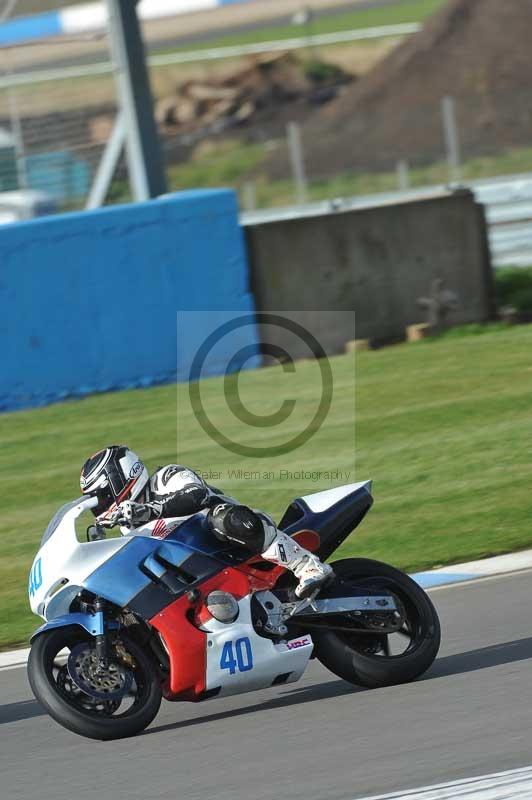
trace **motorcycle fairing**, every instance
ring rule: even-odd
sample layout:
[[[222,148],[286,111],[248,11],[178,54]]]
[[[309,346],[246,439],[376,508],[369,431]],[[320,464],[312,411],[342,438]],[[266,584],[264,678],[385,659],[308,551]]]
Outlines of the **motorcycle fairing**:
[[[71,613],[73,612],[57,617],[39,627],[32,635],[30,639],[30,645],[36,637],[46,631],[56,628],[65,627],[73,625],[84,628],[90,634],[94,636],[100,635],[104,632],[102,615],[94,615],[82,613]]]
[[[335,488],[296,499],[288,508],[279,524],[279,528],[290,535],[304,527],[317,532],[320,537],[320,546],[316,552],[321,560],[326,560],[359,524],[370,509],[373,503],[371,492],[372,481],[365,481]]]
[[[164,540],[179,542],[191,549],[216,558],[230,565],[244,562],[249,559],[249,551],[229,541],[223,541],[214,534],[207,520],[206,513],[202,512],[184,520],[166,536]]]
[[[151,535],[156,521],[122,538],[85,543],[77,542],[75,520],[93,501],[85,501],[65,507],[64,513],[57,515],[32,568],[30,591],[34,610],[46,617],[47,608],[54,611],[53,627],[77,623],[94,635],[87,615],[69,614],[73,588],[85,590],[122,608],[126,607],[145,619],[160,633],[168,653],[170,669],[164,688],[166,699],[196,701],[220,694],[233,694],[299,680],[314,649],[309,634],[285,642],[276,642],[254,630],[251,615],[251,598],[254,592],[273,588],[286,570],[229,543],[219,542],[205,526],[205,515],[199,514],[187,519],[165,520],[163,540]],[[357,525],[372,504],[369,483],[352,485],[298,499],[289,508],[281,524],[292,535],[303,528],[314,529],[321,537],[320,553],[329,552]],[[239,618],[233,623],[224,625],[211,619],[206,622],[198,615],[209,592],[215,589],[231,592],[239,604]],[[317,536],[307,532],[312,548],[318,547]],[[62,596],[68,605],[62,612]],[[34,570],[39,561],[38,581]]]
[[[52,610],[53,617],[68,613],[72,599],[72,587],[77,587],[76,592],[82,589],[87,576],[106,563],[127,544],[127,539],[110,539],[105,541],[80,543],[77,538],[75,524],[77,518],[94,504],[94,498],[83,498],[78,501],[67,504],[59,510],[45,532],[40,549],[33,562],[30,572],[29,590],[31,610],[45,619],[53,618],[48,613],[48,609]]]
[[[239,603],[239,618],[232,624],[223,624],[210,619],[208,623],[200,623],[196,616],[202,603],[188,594],[181,596],[149,620],[151,626],[160,632],[169,656],[170,674],[162,689],[167,700],[183,700],[197,702],[214,696],[239,693],[257,688],[266,688],[276,683],[297,681],[302,674],[313,650],[311,636],[299,637],[296,644],[278,647],[268,639],[259,636],[253,628],[251,617],[251,597],[254,592],[272,588],[285,569],[277,566],[265,574],[254,567],[254,558],[237,567],[225,569],[198,585],[203,599],[213,590],[229,591]],[[231,642],[236,649],[245,638],[249,642],[244,646],[250,648],[251,659],[243,662],[244,669],[226,670],[223,666],[224,655]]]
[[[224,565],[217,560],[201,554],[178,542],[163,541],[146,536],[134,536],[129,538],[128,545],[87,578],[84,585],[87,590],[98,596],[104,597],[120,607],[127,607],[146,619],[174,601],[176,597],[190,590],[194,585],[218,572]]]
[[[312,653],[314,645],[310,635],[300,636],[292,640],[275,643],[270,639],[258,635],[252,626],[251,607],[251,595],[247,595],[239,601],[239,618],[229,626],[212,619],[205,627],[208,636],[206,662],[206,692],[210,694],[216,692],[216,696],[225,696],[267,688],[276,685],[296,682],[302,677]]]
[[[149,619],[174,602],[179,595],[187,593],[193,586],[215,575],[230,564],[234,567],[245,564],[250,554],[242,548],[219,541],[206,526],[205,515],[199,514],[187,519],[166,520],[168,533],[164,540],[151,537],[154,522],[128,536],[117,539],[83,543],[77,542],[75,519],[95,502],[93,498],[81,498],[61,508],[47,528],[41,548],[32,566],[31,575],[39,568],[39,584],[30,580],[30,602],[33,612],[49,620],[68,613],[74,596],[85,589],[121,607],[127,607],[145,619]],[[294,500],[279,525],[290,535],[303,528],[313,529],[320,535],[321,543],[318,554],[325,559],[358,524],[372,505],[371,482],[363,482],[317,493]],[[146,563],[152,557],[161,562],[166,570],[157,577]],[[263,577],[273,577],[274,573],[264,572]],[[262,574],[258,563],[256,573]]]
[[[200,513],[184,520],[180,518],[165,520],[169,534],[162,540],[152,537],[152,531],[157,522],[152,522],[138,529],[133,536],[127,536],[128,544],[89,576],[83,584],[86,589],[96,595],[106,598],[121,607],[126,607],[143,618],[148,619],[172,603],[176,598],[217,573],[229,564],[236,565],[244,563],[250,558],[249,552],[241,547],[219,541],[207,527],[205,515]]]
[[[120,607],[127,607],[144,619],[148,619],[172,603],[176,597],[188,591],[195,585],[215,574],[225,565],[240,565],[249,560],[249,552],[243,548],[217,539],[207,525],[205,515],[201,513],[187,519],[167,520],[168,533],[163,542],[151,536],[155,522],[150,523],[126,538],[129,542],[86,579],[83,585],[88,591],[111,601]],[[292,525],[286,526],[286,532],[292,534],[304,527],[317,531],[321,540],[318,552],[321,558],[326,558],[357,525],[371,506],[370,482],[364,482],[322,492],[294,501],[287,514],[296,509],[298,515]],[[152,556],[167,566],[168,579],[148,568],[147,563]],[[179,586],[179,574],[185,578]],[[173,581],[173,591],[167,584]]]
[[[303,529],[311,529],[319,534],[321,542],[317,554],[324,561],[361,522],[373,504],[372,481],[363,481],[314,493],[294,500],[283,516],[278,527],[290,535]],[[246,550],[231,543],[218,540],[212,533],[203,514],[198,514],[185,522],[174,530],[168,538],[182,543],[232,565],[247,561],[249,554]]]
[[[211,535],[214,542],[207,542],[203,529],[204,519],[200,514],[188,519],[167,520],[169,531],[173,524],[183,528],[177,537],[175,530],[164,541],[151,536],[155,521],[132,534],[119,538],[90,542],[78,542],[74,521],[91,506],[93,499],[84,498],[66,505],[56,514],[48,527],[30,573],[30,602],[33,612],[48,620],[69,612],[71,603],[77,594],[84,589],[121,607],[127,607],[146,619],[173,602],[178,594],[188,591],[191,585],[220,571],[229,562],[210,554],[226,547]],[[182,578],[180,587],[173,583],[173,593],[146,568],[146,561],[152,557],[158,558],[159,553],[168,573],[174,572]],[[232,561],[237,564],[249,558],[249,553],[240,548],[233,548]],[[190,547],[193,531],[199,531],[200,535],[196,547]],[[38,584],[32,577],[38,568]],[[182,535],[186,543],[179,541]]]

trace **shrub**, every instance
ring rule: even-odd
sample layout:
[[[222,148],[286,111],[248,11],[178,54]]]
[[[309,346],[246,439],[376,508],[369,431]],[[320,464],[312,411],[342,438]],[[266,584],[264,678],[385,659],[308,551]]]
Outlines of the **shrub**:
[[[339,83],[346,80],[346,75],[342,69],[336,65],[315,59],[304,62],[304,72],[307,78],[316,84],[330,84]]]
[[[532,312],[532,267],[524,268],[509,267],[505,268],[500,268],[495,271],[495,287],[497,307],[500,308],[504,306],[514,306],[519,312]]]

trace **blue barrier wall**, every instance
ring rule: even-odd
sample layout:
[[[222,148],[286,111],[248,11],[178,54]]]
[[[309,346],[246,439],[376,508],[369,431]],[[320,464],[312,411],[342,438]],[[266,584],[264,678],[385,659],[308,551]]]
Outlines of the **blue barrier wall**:
[[[0,47],[19,43],[25,41],[30,41],[44,39],[58,35],[63,33],[62,21],[59,12],[53,11],[51,12],[25,17],[15,18],[0,25]]]
[[[253,314],[253,301],[248,288],[248,271],[242,233],[237,220],[237,203],[232,190],[187,192],[144,203],[52,217],[6,226],[0,229],[0,341],[3,365],[0,375],[0,410],[6,410],[46,404],[69,396],[188,379],[191,363],[199,344],[230,316]],[[220,374],[239,347],[256,346],[256,328],[251,322],[214,346],[206,358],[203,374]]]

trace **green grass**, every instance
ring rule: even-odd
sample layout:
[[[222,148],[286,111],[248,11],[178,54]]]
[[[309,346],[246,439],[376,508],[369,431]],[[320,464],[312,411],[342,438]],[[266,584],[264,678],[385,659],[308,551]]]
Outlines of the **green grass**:
[[[223,488],[245,501],[279,516],[292,497],[325,488],[337,481],[312,476],[281,479],[280,468],[316,470],[342,469],[350,472],[349,480],[365,478],[374,478],[375,507],[361,528],[342,548],[341,555],[373,556],[411,570],[524,548],[532,544],[531,506],[532,456],[532,327],[522,326],[508,329],[490,328],[481,336],[444,337],[439,340],[357,354],[355,367],[354,356],[333,357],[334,399],[330,415],[320,431],[302,451],[260,462],[246,461],[219,448],[199,428],[189,408],[187,386],[177,387],[178,431],[176,436],[176,386],[95,396],[45,408],[0,416],[1,533],[0,538],[0,647],[24,642],[37,621],[29,612],[26,593],[27,573],[46,523],[60,504],[78,495],[77,477],[84,457],[110,441],[126,441],[145,458],[150,468],[177,459],[194,467],[221,471]],[[241,390],[245,405],[260,414],[278,409],[280,396],[298,397],[298,414],[288,420],[284,435],[312,413],[316,402],[317,368],[312,362],[298,362],[295,377],[272,368],[240,376]],[[203,383],[205,407],[227,434],[258,444],[272,441],[269,429],[246,429],[227,411],[218,378]],[[227,478],[229,469],[242,467],[274,473],[270,477]],[[356,439],[352,416],[356,386]]]
[[[330,198],[355,196],[397,190],[398,180],[395,172],[344,173],[319,180],[312,180],[311,167],[309,167],[309,198],[316,201]],[[462,174],[464,180],[473,180],[532,171],[532,148],[516,148],[495,155],[469,159],[463,163]],[[260,207],[290,204],[294,202],[294,189],[292,181],[269,181],[260,175],[260,162],[257,168],[259,175],[257,182],[257,196]],[[415,188],[448,183],[449,178],[448,165],[442,161],[427,166],[411,168],[409,172],[410,186]],[[170,174],[172,180],[175,173],[171,170]],[[237,186],[242,183],[242,178],[237,182]]]
[[[315,18],[309,28],[291,24],[265,26],[257,29],[231,34],[227,34],[192,45],[186,45],[158,50],[159,54],[164,54],[189,50],[252,44],[306,36],[309,30],[315,35],[332,33],[365,28],[414,22],[421,22],[445,4],[446,0],[405,0],[399,4],[392,4],[372,9],[353,9],[344,13],[326,14]]]
[[[291,205],[296,201],[293,182],[289,179],[272,181],[261,170],[261,165],[266,157],[271,154],[273,144],[268,147],[258,144],[243,144],[235,140],[228,140],[185,163],[168,168],[168,181],[170,190],[227,185],[241,192],[245,183],[251,180],[254,184],[258,208]],[[396,172],[345,173],[318,180],[312,178],[312,169],[309,165],[309,201],[315,201],[392,191],[398,188]],[[532,148],[515,148],[495,155],[470,159],[463,163],[463,180],[472,180],[532,171]],[[411,169],[409,175],[412,188],[448,183],[448,168],[444,162]],[[119,202],[126,197],[126,187],[124,183],[114,183],[112,197]]]
[[[266,208],[293,204],[295,200],[294,184],[291,180],[270,181],[261,171],[261,164],[272,149],[259,144],[243,144],[234,140],[228,140],[185,163],[169,167],[167,174],[170,192],[192,188],[229,186],[242,193],[244,184],[249,181],[254,183],[257,208]],[[309,181],[309,201],[315,201],[392,191],[398,189],[397,178],[395,172],[373,173],[345,173],[325,179]],[[517,148],[495,155],[467,160],[463,166],[464,181],[532,171],[532,148]],[[438,163],[410,170],[410,184],[413,188],[444,184],[448,181],[448,171],[445,163]],[[126,182],[114,181],[109,198],[111,202],[125,202],[130,198]]]

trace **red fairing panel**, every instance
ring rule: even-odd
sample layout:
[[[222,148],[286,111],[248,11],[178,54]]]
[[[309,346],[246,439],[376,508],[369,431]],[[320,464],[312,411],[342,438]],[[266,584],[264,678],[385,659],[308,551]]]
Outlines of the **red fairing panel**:
[[[206,634],[199,630],[187,619],[187,615],[193,607],[186,596],[180,598],[150,620],[150,624],[159,631],[166,645],[169,654],[170,666],[170,675],[163,687],[163,693],[166,699],[197,700],[199,695],[205,691],[206,651]]]
[[[170,676],[163,689],[166,700],[200,701],[206,688],[206,660],[207,634],[195,626],[196,617],[202,607],[202,599],[192,604],[186,595],[178,599],[150,620],[150,624],[159,631],[164,640],[169,654],[170,666]],[[229,592],[238,600],[247,595],[254,589],[263,589],[273,585],[268,579],[275,572],[275,582],[283,570],[276,569],[266,575],[266,581],[263,573],[260,581],[253,576],[247,574],[239,569],[229,568],[202,584],[199,588],[203,599],[212,591],[218,589]]]
[[[150,619],[150,624],[161,634],[169,654],[170,668],[170,675],[163,687],[164,696],[169,700],[194,701],[201,700],[206,689],[206,660],[207,634],[196,626],[195,622],[199,623],[198,615],[203,607],[203,600],[212,590],[221,590],[231,593],[238,601],[252,592],[273,588],[279,578],[284,573],[284,568],[276,566],[268,572],[254,569],[253,564],[262,559],[254,557],[237,568],[227,568],[198,587],[201,593],[201,599],[194,604],[186,595],[180,598]],[[311,531],[293,536],[302,546],[314,551],[319,545],[319,537]]]

